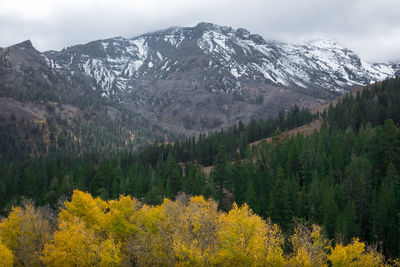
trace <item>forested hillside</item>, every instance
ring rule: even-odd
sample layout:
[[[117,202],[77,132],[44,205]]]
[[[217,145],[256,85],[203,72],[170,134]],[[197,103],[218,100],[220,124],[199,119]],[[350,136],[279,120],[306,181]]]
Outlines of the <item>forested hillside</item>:
[[[174,144],[153,145],[136,154],[130,152],[109,154],[95,153],[78,156],[62,156],[25,162],[2,162],[0,168],[0,204],[4,215],[8,215],[12,205],[20,205],[23,197],[33,199],[38,206],[49,204],[51,208],[64,207],[61,200],[69,199],[74,189],[86,191],[105,200],[117,199],[120,194],[130,194],[142,203],[161,205],[164,197],[174,199],[183,193],[214,198],[222,215],[217,222],[229,224],[226,218],[238,211],[248,213],[247,208],[236,208],[246,203],[258,215],[266,220],[270,217],[271,223],[264,221],[257,217],[262,229],[275,229],[273,223],[277,223],[286,237],[296,234],[298,223],[323,226],[321,232],[325,238],[332,240],[332,246],[324,257],[324,263],[330,262],[335,266],[332,256],[336,248],[345,249],[341,244],[364,249],[364,245],[351,240],[356,237],[370,245],[376,244],[376,249],[392,259],[400,255],[399,247],[400,179],[399,173],[400,159],[400,78],[388,80],[352,95],[341,98],[335,106],[330,106],[326,112],[314,114],[295,107],[286,114],[282,112],[277,118],[259,122],[253,121],[247,125],[240,124],[228,130],[195,139],[191,138]],[[68,220],[60,214],[60,234],[55,233],[53,245],[45,246],[44,254],[57,251],[57,237],[68,236],[69,228],[83,234],[81,229],[93,232],[93,240],[107,241],[103,246],[120,246],[122,241],[105,229],[92,229],[94,221],[86,221],[83,202],[73,209],[79,219],[70,224],[74,215],[69,215]],[[171,257],[175,260],[194,259],[198,256],[210,257],[204,264],[219,262],[211,254],[226,255],[235,242],[220,245],[218,237],[226,241],[225,233],[215,232],[218,249],[224,248],[223,252],[203,253],[208,247],[195,240],[197,232],[190,227],[190,239],[183,237],[185,241],[174,241],[173,245],[179,247]],[[141,219],[146,231],[158,234],[165,230],[169,236],[174,234],[172,226],[178,227],[178,223],[161,219],[168,227],[153,225],[159,211],[166,217],[168,205],[181,205],[179,201],[173,202],[167,201],[161,206],[143,206],[150,216]],[[281,137],[280,133],[316,119],[321,120],[323,124],[320,131],[308,136]],[[281,247],[283,263],[288,261],[288,255],[296,254],[296,246],[283,245],[283,239],[278,240],[275,248]],[[92,200],[103,209],[99,214],[114,214],[108,205],[119,205],[99,200]],[[250,148],[249,143],[273,135],[272,142],[263,141],[257,146]],[[160,242],[159,247],[154,247],[162,256],[164,260],[168,258]],[[202,167],[214,165],[210,175],[205,174]],[[199,215],[186,215],[188,220],[197,220]],[[125,220],[140,220],[127,210],[131,214]],[[140,227],[134,223],[133,232],[140,233]],[[124,227],[131,227],[121,219],[116,227],[120,224]],[[189,209],[192,202],[186,200],[185,209]],[[149,243],[154,236],[145,235]],[[176,219],[182,215],[170,215]],[[200,226],[194,221],[194,229]],[[6,243],[7,249],[14,249]],[[73,207],[66,204],[67,210]],[[110,236],[117,239],[108,240]]]
[[[18,204],[22,196],[34,199],[38,205],[50,204],[54,205],[59,197],[64,195],[70,196],[74,188],[88,191],[105,199],[117,198],[120,193],[131,194],[139,198],[146,198],[146,202],[153,203],[160,203],[164,195],[172,198],[184,188],[183,176],[189,177],[187,187],[195,187],[191,184],[190,179],[198,179],[197,175],[202,175],[201,166],[212,165],[216,160],[219,148],[224,146],[225,160],[244,158],[249,151],[247,143],[270,136],[279,129],[290,129],[311,121],[315,116],[304,110],[294,107],[286,114],[282,111],[276,120],[271,118],[264,122],[257,122],[253,121],[247,126],[241,124],[228,130],[206,136],[201,134],[197,141],[193,138],[171,144],[162,145],[156,144],[147,146],[142,152],[138,153],[127,152],[123,153],[110,152],[106,153],[86,153],[80,156],[63,153],[54,154],[51,158],[45,158],[26,161],[5,161],[0,166],[1,177],[0,192],[5,191],[0,200],[0,206],[3,212],[7,212],[12,204]],[[212,194],[215,190],[214,181],[201,177],[198,182],[196,192],[184,190],[184,192],[201,194],[205,186]],[[14,134],[4,131],[5,136],[9,139],[13,139]],[[16,154],[19,148],[15,146]]]
[[[33,47],[30,41],[26,41],[6,48],[0,48],[0,160],[22,160],[35,157],[65,153],[76,155],[91,151],[104,152],[138,149],[151,142],[162,142],[166,139],[173,140],[179,135],[173,135],[148,121],[139,114],[131,111],[112,101],[102,98],[100,93],[93,90],[84,78],[74,77],[58,74],[48,64],[45,57]]]

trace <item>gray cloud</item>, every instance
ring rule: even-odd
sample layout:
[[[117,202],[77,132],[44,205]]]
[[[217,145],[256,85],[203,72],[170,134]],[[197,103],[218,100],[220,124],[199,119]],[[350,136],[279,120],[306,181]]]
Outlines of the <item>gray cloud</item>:
[[[0,46],[7,46],[29,38],[40,51],[52,49],[58,50],[71,45],[117,36],[132,37],[147,32],[174,26],[192,26],[201,21],[211,22],[236,28],[242,27],[261,35],[266,39],[271,39],[292,42],[323,37],[333,39],[360,54],[362,58],[371,61],[385,61],[400,60],[400,17],[397,13],[400,9],[400,1],[396,0],[286,0],[243,0],[132,0],[67,0],[3,0],[0,12]]]

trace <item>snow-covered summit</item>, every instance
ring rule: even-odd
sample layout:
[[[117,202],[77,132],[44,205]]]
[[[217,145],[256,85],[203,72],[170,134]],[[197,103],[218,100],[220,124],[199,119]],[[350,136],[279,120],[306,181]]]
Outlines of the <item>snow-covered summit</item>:
[[[82,45],[73,46],[60,51],[51,51],[44,53],[49,66],[56,72],[70,80],[88,82],[92,88],[104,97],[113,99],[124,105],[133,111],[141,114],[154,123],[164,127],[179,129],[192,129],[200,132],[231,125],[241,121],[245,122],[253,118],[265,118],[270,115],[276,115],[278,111],[296,104],[305,107],[314,107],[359,85],[364,85],[396,75],[400,69],[400,65],[385,63],[374,64],[363,61],[356,53],[329,39],[320,39],[307,42],[289,43],[267,40],[242,28],[237,29],[204,22],[192,27],[174,27],[129,38],[119,37],[95,41]]]
[[[85,45],[77,45],[57,53],[53,51],[46,54],[50,63],[54,68],[75,74],[79,73],[93,79],[93,87],[102,91],[105,96],[111,96],[123,92],[132,92],[137,88],[138,80],[170,80],[179,72],[183,72],[194,67],[193,63],[201,64],[197,82],[218,91],[236,92],[241,90],[246,81],[260,81],[277,86],[334,92],[345,92],[355,85],[364,85],[393,76],[400,68],[399,64],[373,64],[365,62],[354,52],[329,39],[319,39],[308,42],[288,43],[264,40],[260,35],[252,34],[245,29],[237,29],[203,22],[193,27],[173,27],[155,32],[145,34],[129,39],[119,37],[91,42]],[[218,85],[212,85],[212,81],[218,81]]]

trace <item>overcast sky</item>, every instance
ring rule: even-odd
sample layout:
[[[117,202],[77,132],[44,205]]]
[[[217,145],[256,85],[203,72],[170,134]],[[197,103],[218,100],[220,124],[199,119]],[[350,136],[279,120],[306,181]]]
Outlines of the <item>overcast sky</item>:
[[[210,22],[235,28],[242,27],[253,33],[257,33],[268,39],[292,42],[320,38],[330,38],[357,52],[364,59],[370,61],[400,61],[400,0],[205,0],[57,0],[0,0],[0,46],[4,47],[29,39],[38,50],[43,51],[51,49],[59,50],[65,47],[94,40],[118,36],[131,37],[147,32],[174,26],[193,26],[202,21]]]

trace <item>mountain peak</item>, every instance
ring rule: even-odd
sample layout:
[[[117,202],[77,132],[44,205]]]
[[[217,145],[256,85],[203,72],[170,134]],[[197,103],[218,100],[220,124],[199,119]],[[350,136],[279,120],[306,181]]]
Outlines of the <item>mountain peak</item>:
[[[215,27],[216,25],[212,23],[206,22],[202,22],[198,23],[195,27],[195,28],[206,29],[211,29]]]
[[[315,47],[323,48],[327,48],[331,49],[333,47],[341,47],[343,46],[339,43],[331,39],[327,38],[316,38],[318,39],[313,39],[307,42],[309,44]]]
[[[242,28],[238,28],[235,33],[236,33],[237,36],[243,39],[249,38],[250,34],[250,32],[246,29]]]
[[[12,45],[12,47],[16,47],[24,49],[34,49],[34,48],[31,41],[30,40],[26,40],[24,41],[14,45]]]
[[[76,72],[93,78],[93,86],[110,96],[120,94],[139,94],[135,92],[151,86],[146,84],[149,80],[158,82],[161,86],[174,80],[178,81],[182,79],[182,73],[190,73],[194,86],[214,93],[219,92],[244,94],[245,84],[255,81],[265,84],[291,88],[300,88],[304,91],[330,95],[344,92],[353,86],[364,84],[394,76],[399,67],[395,66],[371,65],[361,60],[357,54],[331,39],[324,38],[294,43],[271,41],[266,42],[261,35],[253,34],[242,28],[235,29],[208,22],[200,22],[194,27],[172,27],[155,32],[147,33],[131,39],[117,38],[102,40],[71,48],[59,53],[46,53],[50,59],[67,72]],[[138,103],[153,103],[136,95]],[[152,97],[148,94],[148,100]]]
[[[129,39],[135,39],[141,37],[150,36],[154,35],[159,36],[168,35],[179,31],[184,27],[178,26],[170,26],[172,27],[165,28],[160,30],[147,32],[138,36],[136,36]],[[122,39],[124,39],[123,37]]]
[[[192,28],[197,29],[203,31],[215,30],[220,31],[233,31],[233,29],[231,27],[219,25],[217,24],[206,22],[200,22],[194,27]]]
[[[45,62],[45,58],[37,49],[36,50],[29,39],[24,41],[10,46],[6,48],[7,54],[7,60],[13,65],[17,67],[23,65],[26,67],[30,67],[34,69],[38,69],[42,66],[46,64]]]

